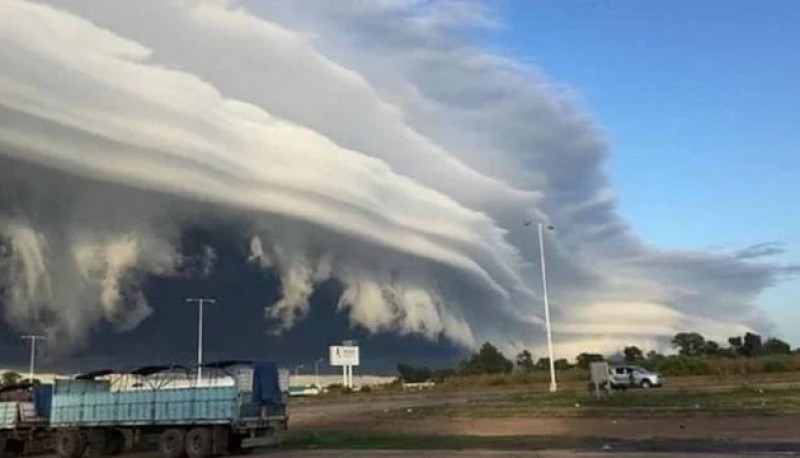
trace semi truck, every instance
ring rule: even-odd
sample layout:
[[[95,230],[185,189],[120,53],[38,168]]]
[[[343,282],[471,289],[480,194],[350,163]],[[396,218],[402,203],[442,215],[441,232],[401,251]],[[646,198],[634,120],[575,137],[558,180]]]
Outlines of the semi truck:
[[[280,383],[275,363],[236,360],[211,363],[195,368],[172,365],[146,366],[129,371],[99,370],[66,379],[56,379],[51,387],[44,386],[37,389],[42,393],[38,409],[35,413],[36,433],[42,443],[49,442],[61,458],[78,458],[88,454],[92,456],[115,455],[127,450],[146,448],[154,444],[165,457],[207,458],[219,454],[238,454],[257,448],[279,444],[288,425],[287,396]],[[18,423],[7,432],[6,454],[17,450],[10,446],[16,440],[30,440],[31,433],[21,437],[28,424]]]

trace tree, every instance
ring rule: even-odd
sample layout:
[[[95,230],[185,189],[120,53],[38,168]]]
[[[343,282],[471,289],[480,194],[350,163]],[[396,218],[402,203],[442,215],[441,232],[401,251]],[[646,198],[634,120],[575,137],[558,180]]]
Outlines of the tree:
[[[428,367],[414,367],[408,364],[398,363],[397,366],[397,372],[404,383],[419,383],[428,381],[433,377],[433,372]]]
[[[679,349],[679,354],[687,356],[700,356],[703,354],[705,347],[705,340],[703,336],[695,332],[682,332],[675,335],[672,340],[671,343],[673,347]]]
[[[762,339],[760,335],[748,332],[747,332],[743,338],[742,353],[746,356],[756,356],[761,353],[762,347]]]
[[[478,352],[473,354],[470,358],[461,364],[461,370],[466,373],[471,374],[500,373],[508,373],[512,371],[513,367],[513,363],[506,358],[498,349],[488,342],[486,342],[481,347]]]
[[[739,355],[743,354],[743,349],[742,351],[743,343],[742,337],[730,337],[728,340],[730,347],[735,353]]]
[[[516,360],[516,365],[518,369],[522,372],[531,372],[534,368],[534,364],[533,359],[531,353],[527,350],[523,350],[517,355]]]
[[[11,371],[5,371],[0,378],[0,383],[4,386],[12,385],[17,383],[23,378],[19,373]]]
[[[442,382],[446,379],[454,376],[457,372],[453,369],[448,368],[446,369],[440,369],[434,370],[432,376],[432,380],[438,383]]]
[[[540,370],[549,370],[550,360],[549,358],[545,357],[538,359],[535,365],[535,369]]]
[[[710,357],[715,357],[721,355],[721,349],[720,345],[716,342],[712,340],[705,341],[705,344],[703,350],[703,354]]]
[[[643,360],[644,358],[642,350],[635,346],[626,346],[623,351],[624,358],[626,362],[631,363],[637,362]]]
[[[791,354],[791,348],[789,344],[777,338],[768,338],[764,343],[762,347],[763,354],[774,355]]]
[[[646,355],[646,359],[650,361],[660,359],[665,357],[661,354],[653,350],[650,350]]]
[[[596,362],[605,361],[603,355],[594,353],[584,353],[579,354],[576,358],[576,364],[579,368],[584,369],[588,369],[592,362]]]
[[[556,359],[554,362],[554,369],[560,371],[564,370],[568,370],[571,368],[571,364],[569,363],[567,359],[562,358],[560,359]]]

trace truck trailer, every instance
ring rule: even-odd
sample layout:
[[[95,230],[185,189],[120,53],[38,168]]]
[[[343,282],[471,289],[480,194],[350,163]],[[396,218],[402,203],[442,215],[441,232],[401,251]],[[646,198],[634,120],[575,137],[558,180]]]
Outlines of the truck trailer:
[[[0,451],[5,455],[16,455],[40,453],[47,451],[51,448],[51,436],[49,428],[49,419],[50,405],[52,398],[52,385],[44,385],[25,381],[0,388]]]
[[[114,455],[130,450],[147,448],[155,444],[165,457],[207,458],[219,454],[239,454],[254,448],[278,445],[288,425],[287,396],[281,388],[276,365],[271,362],[236,361],[212,362],[195,369],[174,365],[148,366],[129,371],[100,370],[65,379],[56,379],[52,385],[41,385],[31,389],[31,399],[18,400],[14,412],[5,415],[9,418],[14,417],[16,422],[7,421],[0,426],[0,437],[5,443],[4,454],[14,454],[27,443],[49,444],[61,458],[79,458],[87,453],[91,456]],[[12,406],[0,403],[0,421],[5,407],[10,413]],[[28,417],[19,412],[31,412]]]

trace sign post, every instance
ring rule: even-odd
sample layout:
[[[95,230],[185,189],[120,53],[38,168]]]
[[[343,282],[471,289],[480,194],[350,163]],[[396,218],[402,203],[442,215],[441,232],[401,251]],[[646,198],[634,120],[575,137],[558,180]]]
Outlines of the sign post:
[[[343,369],[343,385],[348,388],[353,388],[353,366],[358,366],[360,361],[359,346],[341,345],[339,346],[330,346],[329,349],[330,362],[331,366],[341,366]]]
[[[591,380],[594,385],[596,397],[600,398],[601,394],[600,390],[601,386],[605,386],[606,384],[610,384],[609,377],[609,364],[605,361],[598,362],[590,362],[590,370]]]

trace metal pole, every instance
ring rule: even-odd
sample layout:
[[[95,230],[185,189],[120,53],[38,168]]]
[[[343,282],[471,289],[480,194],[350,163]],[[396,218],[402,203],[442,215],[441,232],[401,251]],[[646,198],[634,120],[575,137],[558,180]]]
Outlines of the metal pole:
[[[199,303],[198,326],[198,338],[197,361],[198,367],[197,382],[199,387],[202,377],[202,363],[203,359],[202,355],[203,339],[203,315],[204,305],[202,299]]]
[[[202,375],[203,349],[203,309],[205,303],[215,304],[217,300],[209,298],[187,298],[186,303],[197,303],[199,311],[198,316],[198,321],[197,366],[197,383],[199,387],[201,381]]]
[[[321,388],[319,373],[319,364],[324,360],[321,358],[316,361],[314,365],[315,375],[315,383],[318,388]]]
[[[45,337],[37,335],[25,335],[21,338],[25,340],[30,340],[31,343],[30,348],[29,374],[29,381],[33,382],[34,378],[35,368],[36,342],[38,340],[44,340]]]
[[[537,224],[538,230],[539,246],[540,250],[541,268],[543,295],[543,300],[545,312],[546,331],[549,356],[550,376],[551,379],[549,391],[552,392],[557,392],[557,385],[555,373],[555,369],[553,352],[551,326],[550,319],[546,272],[546,266],[544,246],[543,226],[542,222]]]

